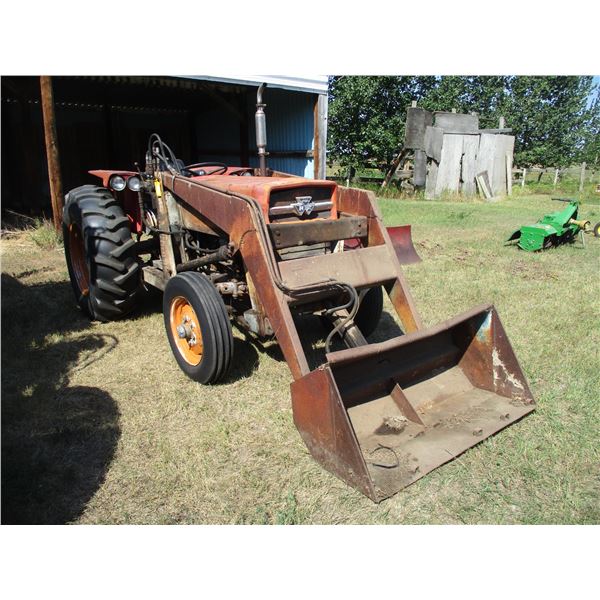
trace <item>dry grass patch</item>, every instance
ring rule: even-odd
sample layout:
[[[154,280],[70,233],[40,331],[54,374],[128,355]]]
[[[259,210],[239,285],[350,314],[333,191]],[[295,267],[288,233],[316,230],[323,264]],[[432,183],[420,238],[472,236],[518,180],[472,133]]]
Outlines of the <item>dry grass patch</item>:
[[[139,523],[593,523],[600,521],[598,497],[600,481],[598,439],[600,241],[587,237],[587,248],[566,247],[530,255],[502,244],[514,229],[557,207],[545,197],[529,197],[491,204],[381,201],[387,224],[412,223],[415,243],[425,262],[407,267],[406,275],[426,324],[431,325],[485,301],[494,301],[538,403],[538,411],[474,448],[377,506],[314,463],[293,425],[289,391],[290,373],[276,344],[254,345],[235,329],[235,356],[232,371],[224,383],[206,388],[187,379],[176,366],[165,335],[159,294],[147,298],[142,308],[129,319],[107,324],[92,324],[75,309],[61,248],[42,249],[26,232],[2,241],[2,518],[4,522]],[[382,339],[397,330],[389,305],[374,339]],[[317,322],[303,323],[315,348],[323,344]]]

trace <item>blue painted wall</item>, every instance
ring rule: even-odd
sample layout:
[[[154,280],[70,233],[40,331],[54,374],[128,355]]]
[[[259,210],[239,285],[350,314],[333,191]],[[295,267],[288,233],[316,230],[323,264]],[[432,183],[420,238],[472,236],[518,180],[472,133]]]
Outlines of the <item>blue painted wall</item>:
[[[314,112],[315,94],[276,89],[271,89],[267,87],[262,100],[266,103],[267,127],[267,151],[305,151],[314,149]],[[239,121],[234,114],[222,106],[198,115],[195,122],[197,131],[199,148],[215,148],[226,154],[200,154],[199,158],[194,158],[194,162],[213,160],[233,165],[240,165],[240,128]],[[314,176],[314,159],[297,157],[268,157],[268,166],[273,169],[311,178]],[[249,124],[247,141],[249,150],[250,166],[258,167],[258,159],[256,151],[254,119],[256,96],[250,91],[248,95],[246,108]]]

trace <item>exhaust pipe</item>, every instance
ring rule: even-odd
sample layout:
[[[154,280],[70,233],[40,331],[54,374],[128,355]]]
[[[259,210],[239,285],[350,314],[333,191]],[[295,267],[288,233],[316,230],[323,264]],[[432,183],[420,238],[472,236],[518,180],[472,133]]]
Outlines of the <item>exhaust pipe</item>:
[[[266,158],[267,153],[266,152],[267,139],[266,128],[266,116],[264,110],[266,106],[262,100],[263,91],[267,84],[262,83],[257,91],[257,98],[255,118],[256,142],[258,150],[259,164],[259,173],[262,177],[267,175]]]

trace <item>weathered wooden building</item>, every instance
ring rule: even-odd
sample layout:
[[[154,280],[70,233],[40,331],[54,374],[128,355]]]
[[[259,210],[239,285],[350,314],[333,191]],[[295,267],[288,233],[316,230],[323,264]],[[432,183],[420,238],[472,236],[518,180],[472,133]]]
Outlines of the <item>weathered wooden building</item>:
[[[513,131],[501,123],[498,129],[479,129],[479,115],[438,111],[432,112],[413,106],[407,110],[406,132],[404,150],[413,152],[414,166],[413,183],[416,187],[425,188],[425,196],[429,199],[440,197],[444,192],[472,196],[479,192],[483,197],[503,196],[511,193],[512,171],[515,137],[509,134]]]
[[[256,90],[261,81],[267,83],[264,99],[266,103],[269,164],[271,168],[309,177],[324,177],[327,103],[327,77],[293,77],[273,76],[235,77],[61,76],[52,78],[55,114],[62,186],[65,191],[92,180],[86,172],[91,169],[114,168],[131,169],[135,160],[143,164],[149,134],[157,132],[186,163],[214,160],[242,166],[257,166],[254,125]],[[40,92],[40,77],[10,77],[1,78],[2,114],[2,206],[26,214],[50,214],[51,206]]]

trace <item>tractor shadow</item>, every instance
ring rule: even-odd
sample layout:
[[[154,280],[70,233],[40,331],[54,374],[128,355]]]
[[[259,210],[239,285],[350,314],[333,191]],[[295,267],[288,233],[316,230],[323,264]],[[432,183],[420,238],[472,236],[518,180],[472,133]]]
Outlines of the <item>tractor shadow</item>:
[[[69,281],[27,285],[10,275],[2,274],[2,369],[1,378],[2,400],[2,524],[63,524],[77,520],[102,483],[113,458],[120,435],[119,413],[116,403],[108,393],[98,387],[69,386],[70,372],[88,367],[117,346],[117,340],[112,335],[88,333],[89,320],[75,309]],[[81,332],[74,340],[69,334]]]
[[[257,370],[259,363],[259,355],[260,347],[255,340],[253,340],[246,334],[243,339],[234,336],[233,340],[234,344],[233,359],[229,370],[222,380],[217,385],[226,385],[251,376]],[[240,329],[235,328],[238,332],[243,333]]]

